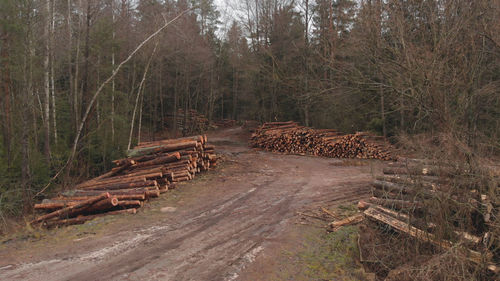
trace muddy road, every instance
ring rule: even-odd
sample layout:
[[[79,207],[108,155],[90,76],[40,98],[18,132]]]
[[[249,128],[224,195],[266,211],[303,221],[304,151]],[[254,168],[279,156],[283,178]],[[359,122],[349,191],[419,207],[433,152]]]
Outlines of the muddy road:
[[[351,166],[340,160],[268,153],[247,148],[246,136],[241,129],[230,129],[209,137],[209,141],[217,145],[217,152],[224,154],[224,160],[220,167],[190,182],[180,185],[178,189],[163,195],[166,199],[160,199],[148,205],[136,216],[119,216],[96,223],[45,232],[42,238],[0,243],[0,280],[239,280],[246,280],[253,276],[265,281],[267,276],[259,276],[259,268],[254,265],[263,255],[268,259],[280,254],[272,250],[281,243],[288,243],[283,238],[290,229],[297,227],[295,218],[297,212],[313,208],[351,202],[368,196],[369,185],[374,167],[373,163]]]

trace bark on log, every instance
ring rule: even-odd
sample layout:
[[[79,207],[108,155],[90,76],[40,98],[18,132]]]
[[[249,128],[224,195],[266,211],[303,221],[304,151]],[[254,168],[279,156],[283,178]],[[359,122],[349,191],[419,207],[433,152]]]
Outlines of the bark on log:
[[[117,202],[117,205],[120,207],[128,209],[129,208],[139,208],[143,206],[143,202],[142,202],[138,200],[122,200]]]
[[[372,203],[380,205],[386,207],[391,208],[411,210],[418,210],[422,209],[423,205],[421,202],[412,202],[403,200],[385,199],[374,197],[372,197],[368,200]]]
[[[362,222],[364,218],[363,214],[361,213],[349,217],[339,221],[335,221],[330,223],[329,226],[331,231],[335,231],[339,229],[339,228],[343,226],[356,224]]]
[[[158,185],[157,181],[155,180],[150,180],[146,181],[126,182],[125,183],[101,184],[93,186],[84,187],[83,189],[88,190],[110,190],[127,189],[145,187],[150,186],[154,186]]]
[[[449,241],[445,240],[439,240],[432,234],[425,231],[419,229],[406,223],[386,215],[380,211],[373,208],[370,208],[363,212],[367,217],[375,221],[391,226],[395,230],[401,233],[406,234],[422,242],[426,242],[438,247],[446,250],[451,248],[454,244]],[[482,259],[481,253],[467,249],[466,250],[468,254],[467,258],[472,261],[476,263],[481,263]]]
[[[403,168],[399,167],[386,167],[382,170],[384,174],[388,174],[395,175],[393,174],[402,175],[414,175],[435,176],[446,175],[450,174],[451,170],[450,169],[446,169],[435,167],[421,167],[423,168],[415,167],[407,167]]]
[[[32,224],[36,223],[56,217],[59,217],[71,214],[82,209],[84,209],[90,205],[94,204],[94,203],[104,199],[110,198],[110,194],[108,193],[104,193],[89,200],[83,201],[73,206],[69,206],[64,208],[45,215],[41,216],[37,218],[31,222]]]
[[[445,240],[441,241],[437,240],[433,234],[426,232],[408,224],[408,223],[401,221],[383,213],[375,208],[369,208],[363,212],[367,217],[378,222],[391,226],[395,230],[399,232],[404,233],[410,236],[415,238],[420,241],[430,243],[440,248],[447,249],[451,248],[452,244],[451,242]]]
[[[162,157],[152,160],[136,164],[134,167],[134,169],[140,168],[149,167],[162,164],[174,162],[182,158],[178,152],[175,153],[173,153],[167,156]]]
[[[84,216],[79,216],[75,218],[65,219],[53,220],[45,222],[44,225],[47,227],[63,226],[70,225],[81,224],[85,223],[85,222],[102,216],[109,215],[130,214],[136,214],[138,210],[134,209],[124,209],[126,210],[121,210],[106,212],[106,213]]]
[[[118,205],[118,200],[117,198],[113,196],[114,197],[107,198],[99,201],[91,205],[90,205],[81,211],[84,212],[94,212],[99,211],[108,210]]]

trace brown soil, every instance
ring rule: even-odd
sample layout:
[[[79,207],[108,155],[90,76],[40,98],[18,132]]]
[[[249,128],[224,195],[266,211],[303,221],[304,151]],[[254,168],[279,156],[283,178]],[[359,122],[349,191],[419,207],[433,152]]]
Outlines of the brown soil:
[[[378,165],[377,161],[346,161],[313,157],[276,154],[249,149],[246,142],[248,135],[239,128],[225,130],[208,137],[217,147],[218,153],[223,153],[223,161],[217,169],[198,177],[148,204],[137,215],[105,217],[82,225],[47,231],[34,229],[26,235],[0,241],[0,280],[270,280],[279,280],[272,273],[281,270],[279,263],[270,261],[281,261],[284,249],[293,256],[294,250],[311,228],[296,224],[296,213],[324,206],[332,206],[368,197],[371,175]]]

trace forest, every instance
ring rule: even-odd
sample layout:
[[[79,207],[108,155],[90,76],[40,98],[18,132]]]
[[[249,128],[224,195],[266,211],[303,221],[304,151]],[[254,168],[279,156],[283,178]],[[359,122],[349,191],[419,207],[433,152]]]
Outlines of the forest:
[[[16,216],[29,212],[37,196],[99,174],[106,170],[143,136],[152,138],[167,130],[175,133],[178,110],[197,110],[211,120],[297,121],[306,126],[337,129],[344,132],[369,131],[396,141],[413,136],[428,136],[438,143],[443,140],[453,142],[465,158],[497,155],[500,149],[500,0],[359,0],[254,0],[226,1],[223,5],[230,8],[230,17],[221,15],[220,6],[211,0],[0,0],[0,160],[0,218]]]

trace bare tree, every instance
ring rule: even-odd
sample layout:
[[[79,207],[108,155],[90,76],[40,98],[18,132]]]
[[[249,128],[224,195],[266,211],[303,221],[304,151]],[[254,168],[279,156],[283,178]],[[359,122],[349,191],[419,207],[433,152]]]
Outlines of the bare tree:
[[[45,17],[44,28],[44,38],[45,44],[43,65],[44,71],[44,90],[45,94],[44,115],[45,144],[45,155],[48,163],[50,163],[51,156],[50,147],[50,83],[50,55],[51,51],[50,44],[50,30],[52,21],[50,17],[51,13],[50,0],[44,0],[44,13]]]

